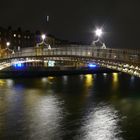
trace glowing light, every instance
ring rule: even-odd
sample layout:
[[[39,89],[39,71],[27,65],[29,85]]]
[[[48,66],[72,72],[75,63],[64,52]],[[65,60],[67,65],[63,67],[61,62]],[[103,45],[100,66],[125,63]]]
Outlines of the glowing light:
[[[107,73],[103,73],[104,78],[108,77],[107,76]]]
[[[51,80],[55,78],[50,76],[49,75],[48,80]]]
[[[97,28],[95,32],[95,35],[99,37],[103,34],[103,33],[102,29]]]
[[[46,37],[45,33],[44,35],[43,33],[41,37],[43,41],[44,41]]]
[[[16,63],[12,65],[16,68],[23,68],[24,67],[23,63]]]
[[[92,107],[91,110],[91,112],[90,110],[88,116],[84,121],[84,125],[82,127],[82,132],[84,132],[82,138],[85,140],[106,140],[117,139],[121,139],[121,135],[120,137],[121,132],[120,129],[117,124],[121,121],[120,120],[116,109],[108,105],[101,104],[96,107]],[[82,137],[78,138],[81,139],[81,138]]]
[[[96,68],[98,66],[95,64],[88,64],[88,67],[91,68]]]
[[[55,63],[55,61],[48,61],[48,66],[50,67],[54,67]]]
[[[8,87],[12,87],[14,83],[14,81],[10,79],[8,79],[7,82]]]
[[[90,51],[89,53],[88,51],[88,55],[91,55]]]
[[[6,82],[4,80],[0,80],[0,86],[4,86]]]
[[[85,84],[88,88],[89,87],[93,84],[93,76],[90,74],[85,75],[86,79],[85,80]]]
[[[21,67],[23,65],[20,63],[16,65],[19,67]]]
[[[66,84],[67,84],[68,80],[68,76],[64,75],[63,78],[63,83]]]
[[[42,82],[45,83],[47,82],[47,78],[45,76],[43,79],[42,77]]]
[[[118,77],[118,73],[113,73],[113,75],[112,79],[113,77],[112,82],[112,89],[115,90],[117,89],[115,88],[118,88],[119,81]]]
[[[113,73],[113,82],[116,82],[114,83],[118,82],[118,73]]]
[[[104,76],[107,76],[107,73],[103,73]]]
[[[7,47],[11,46],[10,45],[10,42],[6,42]]]

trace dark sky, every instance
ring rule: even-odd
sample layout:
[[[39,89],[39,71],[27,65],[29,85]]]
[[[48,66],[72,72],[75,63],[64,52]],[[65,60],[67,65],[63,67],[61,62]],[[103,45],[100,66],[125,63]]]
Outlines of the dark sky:
[[[139,42],[140,38],[140,5],[138,1],[132,0],[74,0],[0,0],[0,26],[6,27],[10,25],[14,28],[21,26],[24,30],[28,29],[32,31],[39,30],[55,35],[56,37],[73,41],[80,41],[90,43],[94,38],[93,30],[94,30],[96,26],[100,26],[104,28],[105,33],[102,39],[104,40],[108,47],[135,48],[140,48]],[[49,22],[45,21],[48,14],[51,17]]]

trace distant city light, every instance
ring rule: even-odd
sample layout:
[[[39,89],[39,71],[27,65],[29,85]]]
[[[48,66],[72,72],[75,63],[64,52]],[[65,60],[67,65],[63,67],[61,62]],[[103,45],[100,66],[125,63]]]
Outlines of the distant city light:
[[[101,37],[103,33],[102,29],[98,28],[97,28],[95,32],[95,35],[99,37]]]
[[[16,34],[14,34],[14,37],[16,37]]]
[[[11,46],[10,45],[10,42],[6,42],[7,47]]]

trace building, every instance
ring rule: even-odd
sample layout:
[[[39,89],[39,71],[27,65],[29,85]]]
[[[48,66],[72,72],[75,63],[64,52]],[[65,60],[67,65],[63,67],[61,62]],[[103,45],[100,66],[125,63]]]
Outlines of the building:
[[[16,30],[12,30],[12,27],[8,27],[8,29],[3,29],[5,28],[0,27],[0,47],[1,49],[5,49],[7,46],[6,47],[6,42],[10,42],[10,49],[14,49],[15,50],[19,48],[19,47],[22,48],[35,46],[35,35],[29,31],[22,31],[21,28],[19,28]]]
[[[23,48],[32,47],[36,46],[36,44],[42,42],[41,34],[43,34],[39,31],[37,31],[34,33],[30,32],[29,30],[25,30],[25,31],[20,28],[20,27],[16,29],[12,29],[12,28],[10,25],[7,29],[2,27],[0,27],[0,54],[1,52],[0,56],[1,56],[6,53],[8,52],[4,52],[10,50],[8,49],[15,51],[19,51]],[[68,40],[64,40],[56,38],[52,35],[47,35],[45,42],[47,44],[51,46],[51,47],[55,46],[56,48],[56,45],[62,45],[71,44]],[[8,46],[6,45],[8,41],[9,43],[10,41],[10,45]]]

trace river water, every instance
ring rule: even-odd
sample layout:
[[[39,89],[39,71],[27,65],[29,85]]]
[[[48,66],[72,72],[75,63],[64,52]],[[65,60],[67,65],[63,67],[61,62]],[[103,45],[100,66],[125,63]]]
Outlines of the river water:
[[[115,73],[111,74],[93,74],[69,76],[51,77],[44,78],[20,79],[0,79],[0,140],[140,140],[140,80],[139,78],[119,73]]]

